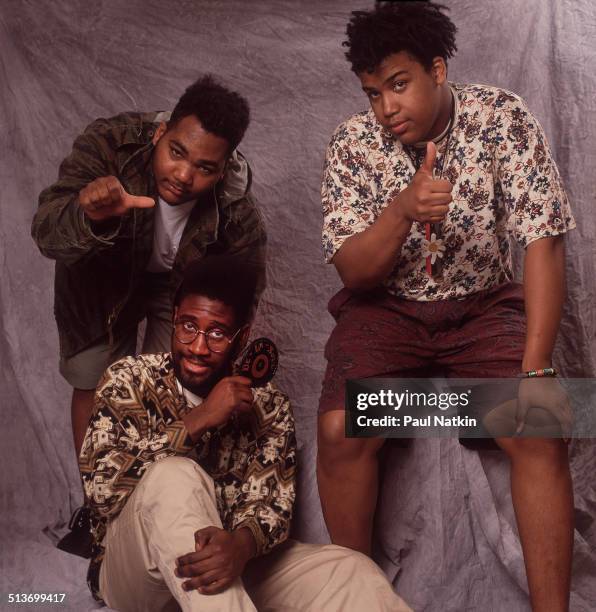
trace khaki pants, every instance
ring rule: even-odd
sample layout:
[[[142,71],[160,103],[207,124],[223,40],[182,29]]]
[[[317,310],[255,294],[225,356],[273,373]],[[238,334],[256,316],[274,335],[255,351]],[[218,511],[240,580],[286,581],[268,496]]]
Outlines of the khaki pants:
[[[180,457],[168,457],[150,466],[118,517],[109,523],[105,540],[106,552],[100,575],[100,590],[103,598],[110,607],[123,612],[152,611],[248,612],[258,610],[262,612],[406,612],[411,610],[395,593],[381,570],[368,557],[345,548],[333,545],[321,546],[289,541],[275,549],[272,553],[251,561],[243,576],[244,583],[239,579],[224,592],[216,595],[202,595],[196,591],[186,592],[181,587],[183,580],[174,576],[175,558],[194,550],[194,531],[209,526],[222,527],[217,508],[213,481],[193,460]]]

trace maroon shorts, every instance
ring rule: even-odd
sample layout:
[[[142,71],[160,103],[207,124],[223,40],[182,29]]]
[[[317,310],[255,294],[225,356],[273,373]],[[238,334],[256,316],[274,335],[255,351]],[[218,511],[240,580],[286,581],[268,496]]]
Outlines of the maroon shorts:
[[[428,302],[413,301],[395,297],[382,290],[357,294],[344,288],[329,301],[329,311],[337,323],[325,347],[325,356],[328,362],[318,412],[344,409],[346,380],[373,377],[396,377],[400,378],[436,376],[463,378],[512,378],[520,372],[525,344],[525,318],[522,285],[511,283],[463,298]]]

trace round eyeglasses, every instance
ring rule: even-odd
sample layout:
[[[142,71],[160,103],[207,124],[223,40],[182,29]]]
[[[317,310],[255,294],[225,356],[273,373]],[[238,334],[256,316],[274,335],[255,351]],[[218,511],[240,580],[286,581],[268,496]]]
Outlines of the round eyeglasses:
[[[207,331],[200,330],[192,321],[178,321],[174,323],[174,334],[177,340],[184,344],[189,344],[193,343],[200,333],[204,335],[207,346],[210,351],[216,353],[222,353],[226,351],[232,343],[242,328],[240,328],[230,337],[222,330],[217,328],[213,328]]]

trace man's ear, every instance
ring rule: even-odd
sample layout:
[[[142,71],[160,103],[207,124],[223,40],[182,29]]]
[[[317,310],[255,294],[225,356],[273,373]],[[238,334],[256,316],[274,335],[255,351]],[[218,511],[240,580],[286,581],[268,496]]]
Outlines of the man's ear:
[[[174,306],[172,318],[172,323],[173,325],[177,317],[178,307],[179,306]]]
[[[446,81],[447,77],[447,66],[445,61],[442,57],[436,56],[438,57],[433,58],[431,69],[431,74],[437,85],[442,85]]]
[[[156,145],[157,143],[163,135],[167,130],[167,124],[164,122],[160,122],[160,123],[152,139],[153,145]]]

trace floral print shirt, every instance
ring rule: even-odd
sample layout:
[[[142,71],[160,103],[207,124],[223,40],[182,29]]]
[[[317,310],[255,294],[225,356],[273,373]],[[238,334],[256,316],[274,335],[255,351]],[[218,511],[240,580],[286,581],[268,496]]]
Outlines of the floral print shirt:
[[[294,421],[288,398],[271,384],[253,390],[254,400],[251,418],[234,420],[205,433],[197,444],[193,443],[181,417],[192,409],[187,402],[174,374],[171,354],[162,353],[122,359],[109,367],[98,384],[93,411],[78,462],[87,503],[91,509],[94,541],[87,582],[95,598],[100,599],[98,580],[105,549],[102,544],[108,522],[118,515],[149,465],[168,456],[187,456],[198,462],[214,480],[219,512],[224,528],[230,531],[246,526],[254,534],[258,555],[265,554],[288,537],[295,496],[296,448]]]
[[[542,128],[519,96],[494,86],[450,84],[455,99],[452,129],[437,145],[438,153],[434,174],[453,183],[452,200],[439,237],[427,234],[423,223],[414,223],[385,286],[390,293],[410,300],[429,301],[461,297],[502,284],[513,279],[510,234],[523,247],[540,238],[562,234],[575,227],[568,200]],[[330,262],[345,240],[370,226],[396,194],[407,187],[424,157],[425,149],[405,146],[378,123],[373,112],[369,110],[354,115],[336,129],[327,150],[322,187],[323,223],[323,245],[326,261]],[[426,266],[426,256],[440,260],[439,272],[429,275]]]

